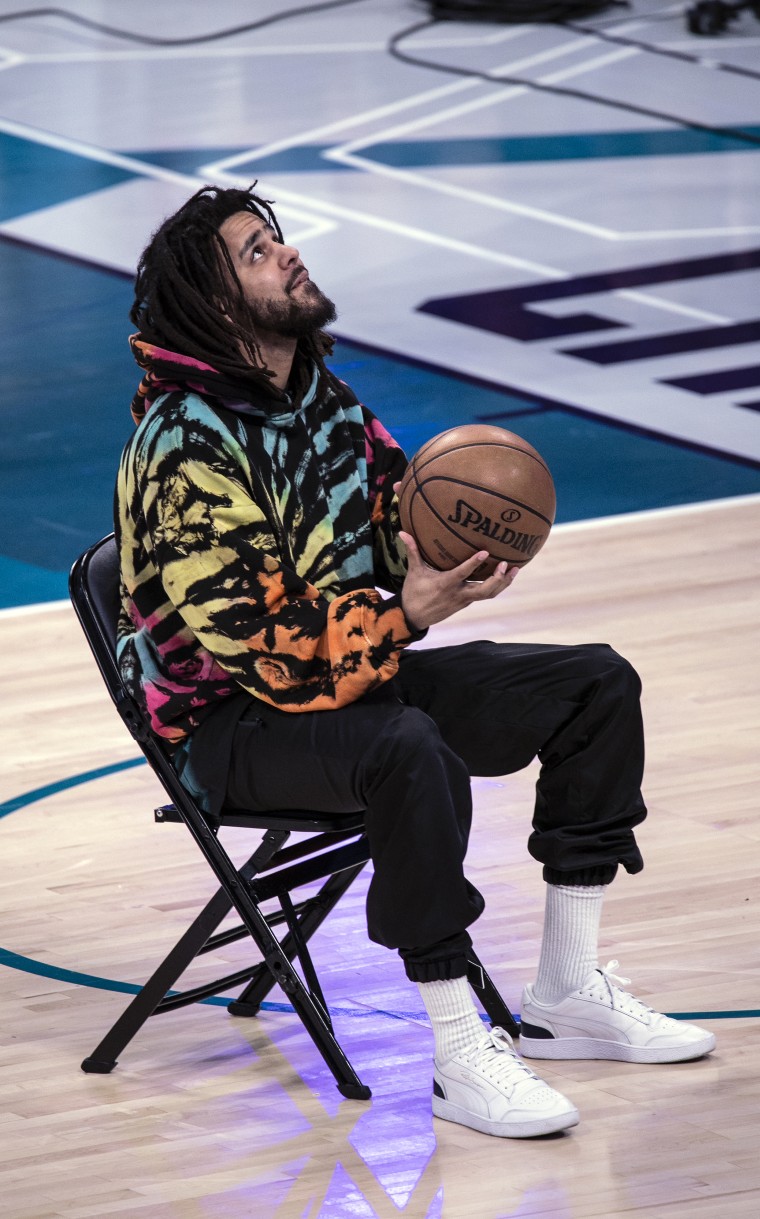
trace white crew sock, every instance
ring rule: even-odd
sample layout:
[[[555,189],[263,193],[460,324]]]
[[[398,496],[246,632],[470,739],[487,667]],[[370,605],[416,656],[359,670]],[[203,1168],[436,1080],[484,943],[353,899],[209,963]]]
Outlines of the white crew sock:
[[[579,989],[590,972],[598,967],[598,936],[605,886],[548,885],[546,893],[545,920],[537,977],[533,987],[534,994],[541,1003],[555,1003],[567,995]]]
[[[475,1007],[467,977],[417,983],[422,999],[431,1022],[435,1039],[435,1060],[442,1065],[459,1052],[476,1044],[487,1031]]]

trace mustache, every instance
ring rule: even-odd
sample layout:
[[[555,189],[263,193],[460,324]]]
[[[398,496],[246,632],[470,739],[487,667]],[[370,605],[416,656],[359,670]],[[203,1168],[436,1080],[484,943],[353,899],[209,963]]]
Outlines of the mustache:
[[[293,271],[287,282],[285,291],[289,293],[295,285],[296,282],[304,272],[308,275],[305,267],[300,263]]]

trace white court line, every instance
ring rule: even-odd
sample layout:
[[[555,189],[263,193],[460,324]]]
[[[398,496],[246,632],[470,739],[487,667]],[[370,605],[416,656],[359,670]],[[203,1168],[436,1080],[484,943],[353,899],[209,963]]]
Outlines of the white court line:
[[[213,162],[203,168],[208,172],[225,172],[237,165],[253,158],[262,158],[327,137],[351,127],[371,122],[455,94],[469,91],[486,86],[487,82],[472,78],[434,87],[392,102],[373,107],[358,114],[345,117],[248,150],[242,153]],[[499,41],[514,40],[525,35],[526,29],[519,27],[505,33]]]
[[[616,234],[596,224],[573,219],[526,204],[522,204],[467,187],[460,186],[419,173],[390,166],[374,161],[370,158],[347,154],[340,150],[332,150],[324,154],[326,159],[360,170],[364,170],[377,176],[397,180],[424,190],[431,191],[467,202],[515,215],[605,240],[616,240]]]
[[[150,164],[124,154],[117,153],[71,138],[37,128],[12,120],[0,118],[0,131],[49,147],[68,152],[86,159],[120,168],[138,175],[197,188],[203,182],[196,176]]]
[[[456,252],[557,280],[570,278],[565,271],[449,238],[443,237],[380,217],[320,201],[279,188],[278,196],[284,200],[282,205],[278,202],[278,213],[305,221],[309,227],[289,236],[293,242],[333,231],[336,225],[325,219],[321,213],[397,234],[428,244],[438,245]],[[206,170],[202,168],[198,176],[169,170],[118,154],[8,120],[0,120],[0,130],[48,146],[71,152],[82,157],[128,170],[138,176],[180,184],[193,191],[203,184]],[[688,309],[669,302],[660,302],[657,297],[646,296],[647,302],[657,307],[689,316],[701,316]],[[219,174],[219,185],[225,177],[231,184],[240,185],[241,180],[225,174]],[[714,318],[704,314],[704,319],[726,323],[732,319]]]
[[[319,54],[354,54],[359,51],[387,54],[388,43],[387,39],[344,42],[272,44],[253,46],[234,46],[204,45],[180,47],[148,47],[111,49],[103,48],[87,50],[51,52],[19,52],[11,48],[0,47],[0,55],[7,54],[20,62],[30,62],[36,64],[57,64],[90,62],[137,61],[159,59],[239,58]],[[416,45],[427,49],[491,46],[536,30],[537,26],[525,26],[519,29],[498,30],[494,33],[471,36],[457,36],[437,38],[421,37]]]
[[[730,507],[757,505],[760,511],[760,494],[751,494],[665,507],[639,510],[615,515],[561,523],[554,526],[552,532],[578,532],[588,529],[604,528],[635,520],[642,520],[700,513],[704,511],[712,511]]]
[[[509,213],[514,214],[611,242],[686,239],[714,236],[744,236],[760,232],[760,226],[715,227],[699,229],[620,231],[486,193],[455,185],[420,173],[385,165],[371,158],[372,146],[461,115],[472,110],[510,100],[529,91],[527,86],[515,86],[434,114],[420,117],[326,151],[323,158],[349,167],[405,182],[415,186]],[[537,85],[553,85],[641,53],[637,48],[622,48],[538,78]],[[535,55],[496,66],[490,74],[508,76],[514,73],[589,46],[581,38]],[[355,156],[362,149],[370,149],[370,157]],[[677,306],[662,306],[678,312]],[[651,296],[648,301],[654,304],[657,298]]]
[[[584,234],[605,241],[616,243],[696,239],[705,237],[744,236],[760,233],[760,226],[717,227],[701,229],[650,230],[619,231],[597,224],[576,219],[527,204],[523,204],[484,192],[461,186],[417,172],[387,165],[371,158],[347,154],[341,148],[324,152],[324,159],[381,177],[397,180],[409,185],[508,213],[523,216],[532,220]]]
[[[246,161],[265,157],[328,136],[361,123],[370,122],[408,108],[431,101],[436,101],[447,95],[470,90],[483,82],[466,80],[428,90],[404,99],[373,108],[358,115],[349,116],[261,146],[255,147],[204,166],[204,171],[212,173],[225,172]]]
[[[380,229],[483,259],[553,278],[566,278],[566,273],[450,238],[446,238],[389,220],[314,199],[310,196],[278,188],[278,214],[289,215],[306,220],[310,223],[326,225],[322,213]],[[35,129],[11,120],[0,119],[0,130],[46,146],[58,148],[95,161],[128,170],[138,177],[144,177],[180,184],[193,191],[204,183],[208,167],[201,167],[197,175],[191,175],[149,164],[138,159],[98,148],[82,142]],[[248,178],[216,172],[218,185],[248,186]]]
[[[20,64],[25,62],[25,56],[0,47],[0,56],[2,56],[2,60],[0,63],[0,71],[14,68]]]
[[[35,603],[27,605],[0,608],[0,621],[9,618],[22,617],[37,612],[43,613],[60,610],[66,608],[73,613],[73,606],[69,600],[58,600],[54,601]]]
[[[354,222],[366,227],[377,229],[426,244],[436,246],[495,264],[507,266],[553,279],[564,279],[569,276],[566,272],[456,239],[447,237],[384,217],[301,194],[277,185],[278,209],[280,199],[300,204],[307,202],[317,210],[324,211],[327,215]],[[221,172],[218,176],[220,183],[238,186],[247,181],[247,178]]]
[[[561,523],[554,525],[552,532],[557,533],[579,532],[625,525],[633,520],[642,520],[692,514],[742,506],[757,505],[760,511],[760,494],[744,495],[658,508],[640,510],[602,517]],[[73,613],[73,608],[69,600],[59,600],[14,607],[0,608],[0,622],[7,618],[21,617],[37,613],[44,613],[67,609]]]
[[[0,48],[0,54],[6,52],[22,61],[37,64],[58,64],[91,62],[148,61],[159,59],[188,59],[241,58],[298,55],[354,54],[358,52],[387,53],[388,39],[342,42],[275,44],[252,46],[209,46],[118,48],[105,48],[86,50],[51,52],[18,52],[10,48]],[[519,30],[511,29],[490,34],[470,37],[421,38],[415,45],[426,49],[447,48],[464,48],[490,46],[536,30],[536,26],[523,27]]]
[[[277,192],[285,205],[278,207],[281,214],[306,221],[311,226],[306,232],[312,237],[335,228],[321,213],[402,235],[427,244],[433,244],[483,260],[520,269],[553,279],[567,279],[568,272],[449,238],[443,237],[380,217],[316,200],[312,197],[281,189]],[[176,183],[194,190],[203,183],[207,168],[201,168],[198,175],[190,175],[152,165],[135,158],[118,154],[9,120],[0,120],[0,130],[51,147],[55,147],[89,159],[127,170],[138,176]],[[662,302],[661,307],[674,312],[687,312],[671,302]],[[648,296],[648,302],[655,306],[659,304],[657,297]],[[292,236],[292,240],[305,240],[304,232]],[[420,179],[428,187],[431,179]],[[232,179],[236,185],[239,179]]]
[[[330,152],[349,154],[380,142],[386,142],[424,127],[442,123],[452,118],[458,118],[479,108],[498,104],[502,101],[529,92],[528,85],[516,85],[506,90],[501,86],[486,96],[464,104],[413,119],[365,137],[361,137]],[[575,54],[587,48],[576,39],[570,43],[492,68],[492,75],[506,75],[570,54]],[[479,76],[476,81],[484,86],[489,83]]]
[[[249,159],[261,158],[320,139],[352,126],[374,121],[450,95],[487,87],[489,83],[478,76],[434,88],[321,126],[210,164],[205,169],[225,171]],[[345,150],[350,152],[415,128],[444,121],[450,117],[457,117],[479,107],[495,104],[504,99],[504,91],[500,87],[484,98],[444,111],[436,111],[432,114],[360,139],[345,146]],[[561,47],[509,62],[494,71],[515,71],[584,49],[583,45],[577,38]],[[513,39],[524,34],[526,30],[519,28],[511,33]],[[525,86],[517,86],[520,92],[526,92]]]
[[[661,309],[719,325],[731,325],[735,319],[716,314],[678,303],[674,303],[651,295],[647,293],[634,290],[619,290],[616,295],[636,302],[654,306]]]
[[[196,174],[188,174],[153,165],[135,158],[107,150],[10,120],[0,118],[0,131],[49,147],[68,152],[88,160],[127,170],[138,178],[147,178],[182,185],[192,193],[205,184],[205,178]],[[292,239],[304,240],[308,237],[320,236],[335,229],[335,224],[309,209],[307,199],[304,207],[286,206],[277,210],[302,222],[308,227],[292,235]],[[30,212],[14,219],[18,221],[36,213]],[[43,212],[54,208],[36,209]],[[4,226],[0,223],[0,232]]]

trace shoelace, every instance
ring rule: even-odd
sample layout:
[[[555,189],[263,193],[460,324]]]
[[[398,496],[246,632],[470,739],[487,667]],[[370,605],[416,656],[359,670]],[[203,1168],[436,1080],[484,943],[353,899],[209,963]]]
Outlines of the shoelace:
[[[604,968],[598,967],[598,972],[606,986],[612,1008],[651,1022],[657,1019],[666,1019],[649,1006],[643,1003],[630,993],[622,988],[630,984],[631,979],[617,975],[613,971],[619,967],[619,961],[615,959],[608,962]]]
[[[468,1055],[471,1060],[476,1059],[480,1068],[485,1069],[490,1079],[509,1093],[524,1079],[538,1080],[538,1077],[517,1054],[511,1037],[501,1027],[495,1026],[487,1032]]]

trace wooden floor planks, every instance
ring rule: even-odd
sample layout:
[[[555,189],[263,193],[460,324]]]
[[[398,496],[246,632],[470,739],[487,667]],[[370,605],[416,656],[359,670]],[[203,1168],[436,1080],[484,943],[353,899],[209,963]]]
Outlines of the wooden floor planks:
[[[70,608],[63,606],[0,615],[0,732],[3,811],[18,803],[1,821],[3,949],[60,971],[57,977],[3,968],[0,1003],[0,1187],[5,1219],[175,1219],[363,1217],[425,1219],[610,1219],[755,1219],[760,1210],[760,1015],[713,1019],[719,1050],[707,1061],[670,1067],[551,1063],[541,1073],[578,1103],[583,1122],[572,1134],[527,1142],[498,1141],[430,1118],[430,1037],[418,998],[394,957],[365,939],[362,891],[351,894],[318,935],[316,954],[343,1046],[374,1094],[370,1104],[344,1101],[293,1013],[271,1009],[252,1021],[231,1019],[222,1007],[204,1004],[149,1021],[110,1076],[86,1076],[78,1068],[129,998],[105,985],[143,980],[215,886],[183,828],[153,826],[156,783],[143,765],[75,783],[75,777],[133,759],[136,750],[111,707]],[[651,814],[639,835],[648,865],[639,877],[621,876],[609,892],[602,931],[603,960],[618,956],[638,995],[666,1011],[722,1014],[760,1010],[758,801],[760,500],[752,498],[557,529],[543,553],[501,600],[472,609],[433,632],[432,644],[478,636],[568,642],[603,639],[628,655],[642,674],[649,746],[646,792]],[[477,817],[468,868],[488,899],[475,944],[514,1009],[535,967],[544,907],[540,872],[525,850],[535,770],[507,779],[474,781]],[[232,944],[224,954],[236,967],[243,946]]]

